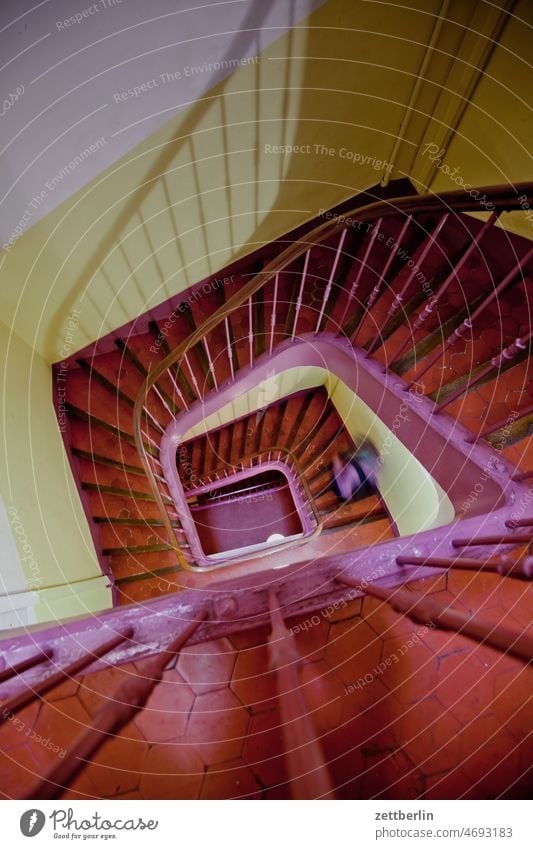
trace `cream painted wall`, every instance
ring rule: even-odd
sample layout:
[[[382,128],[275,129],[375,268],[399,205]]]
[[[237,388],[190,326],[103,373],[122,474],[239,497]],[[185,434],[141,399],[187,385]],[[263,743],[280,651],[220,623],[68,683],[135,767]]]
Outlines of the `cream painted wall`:
[[[1,458],[0,465],[0,492],[8,523],[3,525],[0,579],[0,597],[16,591],[22,621],[45,621],[55,617],[102,609],[111,606],[111,596],[95,554],[89,530],[63,447],[52,402],[51,370],[49,365],[0,321],[0,360],[3,364],[1,393],[2,413],[0,421]],[[17,566],[17,554],[19,570],[16,586],[8,578]],[[1,607],[2,613],[10,612],[5,602]],[[0,629],[5,619],[0,616]]]
[[[356,444],[363,439],[369,439],[379,452],[382,460],[378,475],[380,492],[401,534],[408,535],[452,522],[455,514],[452,503],[442,488],[388,427],[383,423],[372,409],[359,398],[353,392],[343,381],[338,380],[330,397]]]
[[[0,306],[5,321],[49,362],[61,359],[66,322],[73,307],[81,310],[76,345],[78,349],[180,291],[335,204],[373,185],[385,174],[442,4],[437,0],[414,0],[408,5],[329,0],[312,15],[261,52],[258,63],[242,67],[176,116],[20,237],[0,261]],[[530,79],[523,69],[529,28],[516,18],[504,28],[501,43],[494,46],[501,14],[496,3],[488,9],[473,0],[452,0],[410,117],[392,177],[412,175],[424,191],[426,162],[417,151],[449,120],[452,131],[457,111],[471,98],[447,147],[446,160],[472,183],[492,183],[526,178],[531,174],[529,104]],[[429,181],[430,190],[458,187],[438,171]],[[532,6],[524,0],[515,7],[515,15],[530,19]],[[511,226],[531,236],[531,228],[523,215]],[[487,63],[486,75],[478,81],[478,68]]]
[[[490,42],[485,46],[483,37],[488,38],[497,22],[499,4],[479,4],[472,26],[458,52],[453,75],[443,93],[438,114],[428,123],[418,154],[409,172],[419,192],[441,192],[462,188],[463,182],[474,187],[533,180],[533,144],[531,50],[531,35],[533,24],[533,4],[528,0],[519,0],[514,6],[496,44]],[[501,216],[502,227],[533,240],[533,214],[516,212]],[[474,67],[484,48],[488,51],[485,73],[478,78]],[[468,83],[476,84],[466,109],[461,97],[468,94]]]
[[[438,0],[417,0],[409,9],[340,0],[330,0],[306,21],[262,51],[258,64],[244,66],[176,116],[95,180],[27,231],[6,251],[0,273],[0,302],[5,320],[49,361],[61,360],[66,321],[73,307],[81,310],[78,349],[206,276],[337,203],[380,181],[435,22],[431,13],[439,8]],[[461,4],[456,15],[466,20],[473,0]],[[449,25],[450,52],[458,39],[457,27]],[[438,69],[442,76],[453,59],[452,54]],[[437,95],[429,93],[428,109]]]

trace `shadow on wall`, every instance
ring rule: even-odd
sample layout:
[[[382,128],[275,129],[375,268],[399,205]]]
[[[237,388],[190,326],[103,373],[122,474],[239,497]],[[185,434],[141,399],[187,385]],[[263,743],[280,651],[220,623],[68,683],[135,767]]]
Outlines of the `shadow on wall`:
[[[201,279],[316,216],[322,208],[329,208],[376,184],[389,169],[388,159],[414,78],[431,31],[431,16],[416,17],[421,39],[413,43],[404,21],[394,43],[391,34],[380,32],[371,10],[366,10],[366,23],[359,28],[359,16],[341,0],[329,0],[303,25],[293,26],[291,4],[287,8],[287,33],[261,52],[258,62],[240,68],[183,113],[166,124],[79,197],[73,225],[67,219],[60,224],[69,252],[57,273],[67,285],[53,284],[55,291],[48,307],[54,314],[44,333],[43,347],[49,360],[64,359],[65,324],[74,310],[79,308],[77,335],[69,354],[147,311]],[[249,51],[268,6],[254,4],[233,43],[221,61]],[[362,58],[381,54],[384,40],[402,52],[384,68]],[[392,78],[397,86],[394,101],[389,97]]]

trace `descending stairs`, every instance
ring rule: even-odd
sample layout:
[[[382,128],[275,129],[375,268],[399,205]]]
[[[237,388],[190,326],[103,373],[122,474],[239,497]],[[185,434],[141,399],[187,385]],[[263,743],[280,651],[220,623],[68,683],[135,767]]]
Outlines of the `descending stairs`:
[[[294,776],[288,766],[301,720],[311,718],[338,798],[523,798],[530,785],[529,669],[531,612],[531,506],[522,488],[505,524],[505,555],[501,558],[502,532],[490,544],[454,536],[450,544],[453,556],[433,560],[433,548],[401,549],[393,525],[378,497],[342,506],[331,490],[331,453],[354,447],[352,438],[323,386],[265,399],[261,407],[178,445],[175,461],[185,501],[199,505],[198,488],[226,480],[249,456],[280,446],[295,453],[323,524],[318,538],[274,556],[221,567],[229,582],[182,569],[195,565],[183,509],[174,501],[162,466],[161,437],[174,418],[208,404],[240,375],[254,374],[259,362],[296,341],[337,336],[352,343],[357,362],[370,361],[378,374],[431,399],[426,428],[443,421],[464,425],[453,437],[488,449],[495,461],[509,461],[508,483],[527,482],[533,476],[530,311],[532,253],[530,244],[497,228],[495,214],[486,223],[462,214],[473,207],[471,199],[454,195],[441,205],[433,198],[395,201],[391,216],[384,204],[372,213],[372,227],[343,226],[287,248],[290,254],[272,275],[268,266],[286,246],[282,240],[218,275],[229,279],[222,287],[208,280],[80,354],[68,366],[67,397],[69,426],[66,441],[106,572],[114,584],[117,604],[143,601],[46,634],[47,656],[21,660],[22,683],[10,676],[22,641],[11,641],[0,669],[1,698],[18,700],[25,689],[51,682],[39,706],[24,701],[19,720],[70,752],[63,763],[76,765],[68,779],[44,791],[67,798],[288,798]],[[3,724],[5,755],[0,761],[0,788],[16,786],[30,798],[36,775],[56,775],[57,756]],[[269,635],[276,629],[271,596],[268,619],[259,569],[286,617],[287,641],[300,658],[284,665],[296,675],[294,688],[281,688]],[[404,571],[394,584],[380,584],[367,566],[382,540],[399,544],[391,560]],[[308,711],[287,724],[282,717],[288,691],[300,696]],[[120,653],[93,662],[104,630],[120,641]],[[69,639],[82,665],[75,671],[67,667]],[[433,604],[431,615],[413,614],[414,601]],[[69,672],[54,681],[47,663],[61,664]],[[496,211],[513,207],[511,191]],[[488,192],[497,203],[505,191]],[[402,591],[407,605],[395,606]],[[423,576],[414,566],[428,564]]]
[[[331,489],[332,479],[331,463],[334,454],[356,450],[354,443],[323,387],[290,396],[266,409],[184,444],[181,448],[188,452],[189,464],[178,463],[178,468],[186,472],[183,481],[186,493],[193,493],[196,487],[219,480],[238,467],[242,458],[251,452],[265,452],[282,442],[298,459],[305,479],[312,493],[323,522],[323,530],[329,530],[366,522],[383,520],[386,516],[383,505],[377,495],[344,504]],[[243,448],[242,432],[253,434]]]
[[[375,360],[439,404],[476,435],[481,432],[499,446],[501,423],[506,426],[505,445],[526,434],[533,419],[529,329],[529,244],[497,229],[496,213],[485,223],[441,210],[413,215],[395,214],[379,218],[373,226],[353,226],[308,248],[206,333],[186,352],[180,365],[172,365],[160,375],[143,410],[142,439],[162,503],[158,504],[135,445],[133,410],[136,396],[159,363],[240,292],[271,258],[272,247],[190,291],[185,301],[177,299],[110,338],[99,341],[69,364],[66,398],[69,424],[68,444],[98,544],[104,571],[109,574],[123,602],[179,588],[183,561],[176,556],[173,534],[185,560],[194,563],[186,533],[161,468],[159,449],[162,435],[173,418],[208,397],[281,345],[311,333],[332,333],[351,340],[364,356]],[[377,499],[341,506],[330,489],[329,466],[332,452],[352,442],[324,392],[316,389],[278,400],[187,445],[190,473],[200,478],[236,463],[252,451],[279,444],[296,450],[327,531],[339,532],[355,523],[373,521],[379,540],[389,524]],[[476,310],[472,330],[462,323]],[[454,345],[444,343],[455,331]],[[498,297],[487,298],[499,286]]]

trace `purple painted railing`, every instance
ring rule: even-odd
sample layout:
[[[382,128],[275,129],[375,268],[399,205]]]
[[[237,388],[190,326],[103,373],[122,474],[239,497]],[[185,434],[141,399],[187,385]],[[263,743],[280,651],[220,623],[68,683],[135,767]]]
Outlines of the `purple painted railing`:
[[[198,571],[208,571],[221,568],[220,556],[215,558],[204,553],[187,501],[192,497],[240,482],[261,472],[278,470],[286,477],[296,509],[302,524],[303,532],[299,539],[285,542],[265,542],[263,546],[254,548],[254,556],[277,552],[296,545],[308,542],[317,536],[322,528],[322,521],[300,465],[293,452],[280,446],[273,446],[266,450],[249,453],[236,465],[227,464],[223,469],[205,475],[201,484],[185,488],[180,478],[175,460],[174,440],[168,442],[168,448],[163,454],[163,462],[170,488],[182,525],[186,529],[189,543]],[[234,564],[250,558],[251,554],[249,552],[242,554],[228,554],[223,563]],[[172,428],[179,426],[180,422],[177,418]]]

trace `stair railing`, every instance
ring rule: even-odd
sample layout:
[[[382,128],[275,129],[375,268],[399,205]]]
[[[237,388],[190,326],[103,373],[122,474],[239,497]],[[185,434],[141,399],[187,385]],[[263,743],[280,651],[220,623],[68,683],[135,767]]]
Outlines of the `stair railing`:
[[[228,331],[228,316],[247,302],[250,313],[253,296],[293,262],[316,246],[339,234],[347,233],[354,224],[393,216],[403,213],[408,216],[439,213],[444,216],[451,211],[455,213],[480,212],[480,204],[469,191],[459,190],[438,195],[406,196],[374,202],[327,220],[283,251],[210,316],[183,342],[173,350],[149,372],[135,400],[133,415],[134,438],[140,459],[162,518],[169,540],[183,569],[196,572],[202,568],[189,563],[183,553],[173,525],[168,515],[152,463],[159,464],[159,458],[146,451],[141,423],[148,413],[148,397],[151,390],[157,391],[157,380],[173,366],[184,367],[188,362],[188,352],[204,340],[215,328],[224,323]],[[513,187],[508,185],[480,188],[475,194],[483,197],[493,213],[523,209],[523,196],[533,196],[533,183],[523,183]],[[327,286],[319,315],[323,316],[331,286]],[[531,250],[524,260],[513,269],[513,276],[517,275],[531,254]],[[460,334],[455,332],[446,342],[447,347],[458,339]],[[254,362],[252,341],[250,341],[250,367]],[[509,274],[502,283],[512,282]],[[337,257],[340,252],[341,240],[337,246]],[[461,333],[467,327],[466,323],[459,328]],[[319,332],[320,321],[315,328],[315,334]],[[272,333],[269,346],[272,352]],[[408,388],[415,387],[412,380]]]
[[[296,508],[302,522],[303,532],[299,538],[268,545],[262,550],[254,552],[254,556],[276,553],[312,540],[318,536],[322,529],[322,519],[300,464],[293,451],[281,446],[274,446],[247,454],[236,464],[229,463],[210,474],[204,475],[206,483],[183,490],[183,501],[181,508],[186,509],[185,499],[210,491],[219,484],[225,486],[252,469],[259,470],[282,466],[289,476],[289,485],[293,484],[296,490],[293,494],[296,504]],[[191,548],[197,559],[196,571],[202,571],[221,568],[221,560],[213,563],[203,554],[199,541],[190,539]],[[226,558],[223,563],[235,564],[250,559],[250,553]]]

